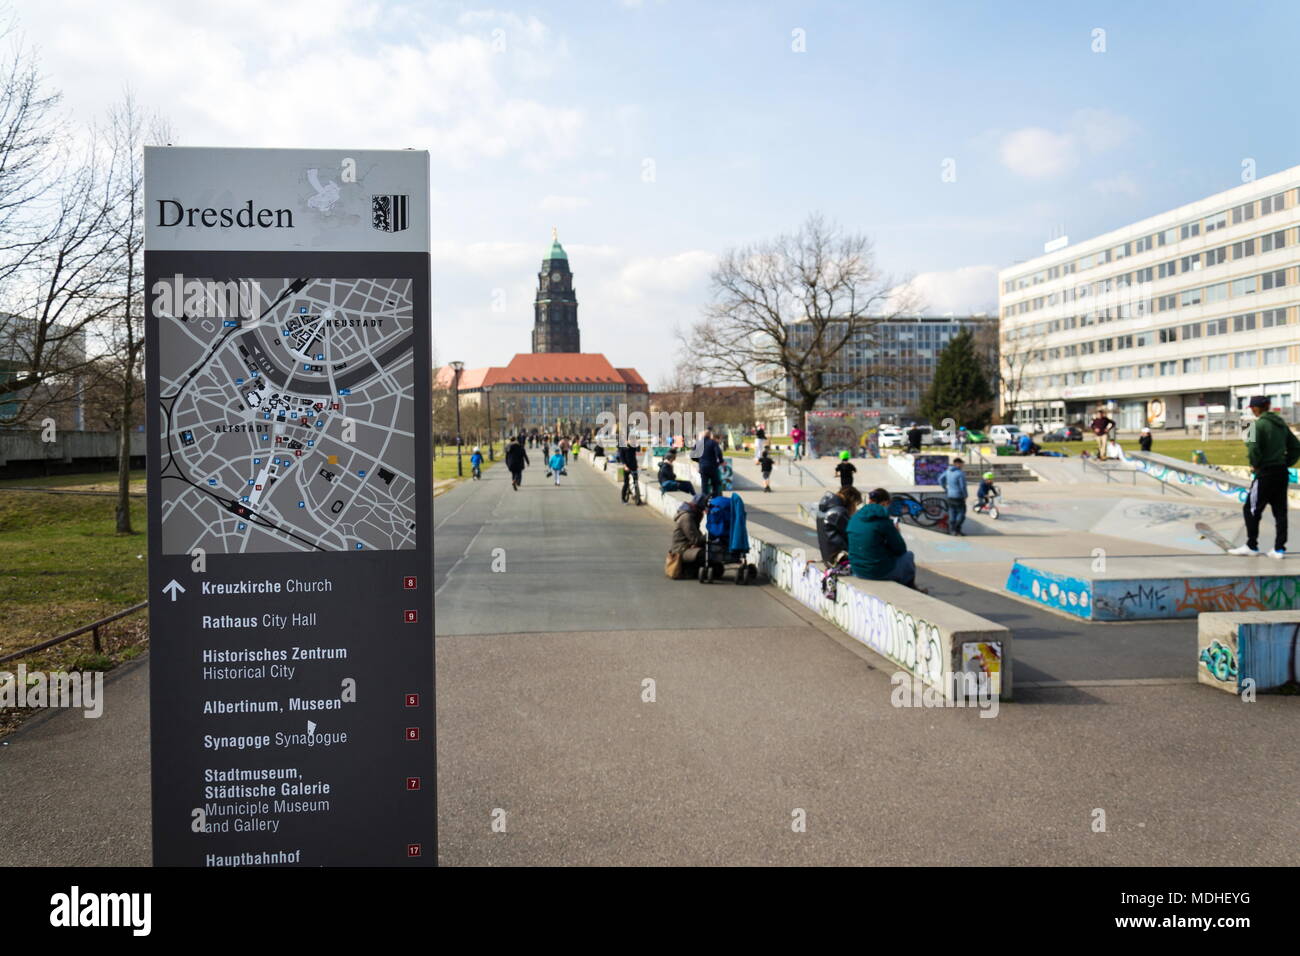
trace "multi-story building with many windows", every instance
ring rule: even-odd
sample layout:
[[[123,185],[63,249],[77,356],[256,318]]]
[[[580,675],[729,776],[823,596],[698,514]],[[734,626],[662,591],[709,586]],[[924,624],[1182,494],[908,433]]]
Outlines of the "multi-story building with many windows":
[[[932,380],[939,355],[954,336],[966,328],[976,333],[992,327],[993,318],[978,315],[966,317],[943,317],[914,316],[883,319],[866,326],[837,356],[839,370],[831,373],[830,380],[843,382],[860,377],[866,372],[878,371],[857,388],[833,393],[816,407],[821,411],[861,409],[878,411],[882,422],[897,422],[916,413],[922,397]],[[795,423],[796,414],[792,406],[756,389],[755,396],[755,413],[772,434],[786,434]],[[796,348],[816,330],[811,322],[789,324],[789,333]],[[793,383],[787,379],[783,391],[794,400]]]
[[[1006,411],[1019,422],[1088,421],[1097,406],[1106,406],[1122,429],[1180,427],[1221,411],[1233,417],[1253,394],[1263,394],[1290,420],[1300,397],[1300,173],[1297,166],[1002,270],[999,275],[1000,330]]]

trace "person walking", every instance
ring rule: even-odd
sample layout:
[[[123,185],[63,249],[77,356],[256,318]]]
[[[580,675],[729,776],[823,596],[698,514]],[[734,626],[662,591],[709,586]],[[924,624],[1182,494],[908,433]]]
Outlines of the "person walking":
[[[798,461],[802,457],[805,432],[799,425],[795,425],[790,431],[790,436],[792,443],[792,448],[794,456],[794,460]]]
[[[559,445],[559,451],[567,465],[568,455],[571,445],[570,440],[566,437],[561,439]]]
[[[964,536],[963,526],[966,516],[966,503],[968,492],[965,472],[962,467],[963,463],[962,458],[955,458],[947,469],[941,476],[941,483],[944,487],[949,521],[949,535]]]
[[[1248,405],[1255,418],[1247,431],[1246,446],[1253,477],[1247,498],[1243,505],[1243,515],[1247,536],[1245,544],[1230,550],[1229,554],[1258,556],[1260,521],[1265,507],[1270,507],[1275,525],[1274,548],[1267,553],[1270,558],[1281,559],[1285,557],[1288,528],[1288,497],[1289,471],[1300,459],[1300,442],[1280,416],[1270,410],[1268,396],[1253,396]]]
[[[721,472],[724,457],[718,443],[712,436],[711,430],[706,429],[702,435],[699,449],[700,453],[698,463],[703,493],[711,498],[722,494],[723,486]]]
[[[524,447],[518,440],[512,440],[505,450],[505,464],[512,476],[512,489],[517,491],[522,479],[523,469],[530,463]]]
[[[768,448],[765,446],[763,452],[758,461],[763,482],[764,493],[771,493],[770,478],[775,463]]]
[[[762,458],[767,446],[766,432],[762,423],[756,423],[755,430],[755,462],[758,463]]]
[[[1143,427],[1139,439],[1139,447],[1142,452],[1151,452],[1153,441],[1152,430],[1148,427]]]
[[[549,466],[554,475],[556,487],[561,484],[561,475],[565,472],[566,461],[565,457],[557,447],[549,462]]]
[[[850,461],[850,452],[846,450],[842,450],[839,454],[840,461],[835,468],[835,473],[839,476],[841,488],[853,486],[856,468]]]
[[[1098,407],[1095,417],[1090,426],[1091,430],[1096,438],[1098,450],[1098,458],[1103,461],[1107,459],[1110,434],[1116,428],[1116,423],[1106,415],[1105,407]]]

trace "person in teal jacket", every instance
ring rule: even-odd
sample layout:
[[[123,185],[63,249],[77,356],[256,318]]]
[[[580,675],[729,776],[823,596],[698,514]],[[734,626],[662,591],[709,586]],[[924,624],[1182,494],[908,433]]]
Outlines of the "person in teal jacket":
[[[548,463],[550,468],[554,475],[555,481],[555,485],[559,486],[561,483],[561,476],[565,471],[565,458],[558,449],[551,455]]]
[[[915,589],[915,559],[898,530],[888,511],[890,496],[887,490],[878,487],[868,494],[868,503],[854,514],[848,523],[849,561],[854,576],[866,579],[895,581]]]

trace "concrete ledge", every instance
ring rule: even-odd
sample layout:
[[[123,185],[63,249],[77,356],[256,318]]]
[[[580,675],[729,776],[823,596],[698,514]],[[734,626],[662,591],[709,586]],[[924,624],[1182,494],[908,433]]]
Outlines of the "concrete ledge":
[[[1251,687],[1258,692],[1275,692],[1287,685],[1300,683],[1300,610],[1201,614],[1198,619],[1197,678],[1200,683],[1238,695]]]
[[[821,591],[822,567],[809,557],[802,543],[750,520],[747,524],[751,545],[749,558],[773,584],[876,653],[940,692],[945,701],[967,696],[952,676],[967,673],[988,674],[992,692],[1008,700],[1013,693],[1012,632],[1003,626],[896,583],[840,577],[835,601],[827,600]],[[655,482],[641,486],[646,504],[671,519],[688,496],[682,493],[663,493]],[[595,459],[589,450],[581,449],[578,455],[617,484],[617,465],[602,471],[603,459]]]
[[[1104,570],[1097,570],[1098,557],[1020,558],[1014,562],[1005,586],[1008,592],[1034,601],[1053,610],[1093,621],[1188,618],[1208,612],[1274,611],[1300,607],[1300,561],[1213,555],[1184,555],[1112,556],[1104,560]]]

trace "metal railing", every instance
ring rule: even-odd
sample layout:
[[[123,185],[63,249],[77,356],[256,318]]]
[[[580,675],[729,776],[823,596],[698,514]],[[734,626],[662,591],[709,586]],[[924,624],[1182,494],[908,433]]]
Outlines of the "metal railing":
[[[1134,466],[1123,470],[1132,476],[1131,484],[1136,487],[1138,476],[1143,475],[1159,484],[1162,496],[1173,491],[1186,496],[1191,496],[1192,492],[1185,489],[1172,486],[1153,475]],[[1107,483],[1124,483],[1113,474],[1117,469],[1108,469],[1089,458],[1080,457],[1083,472],[1088,472],[1090,468],[1105,477]]]
[[[144,601],[118,612],[40,643],[0,657],[0,664],[52,647],[90,632],[93,639],[93,648],[96,653],[103,653],[99,629],[108,624],[133,614],[148,607],[148,601]]]

